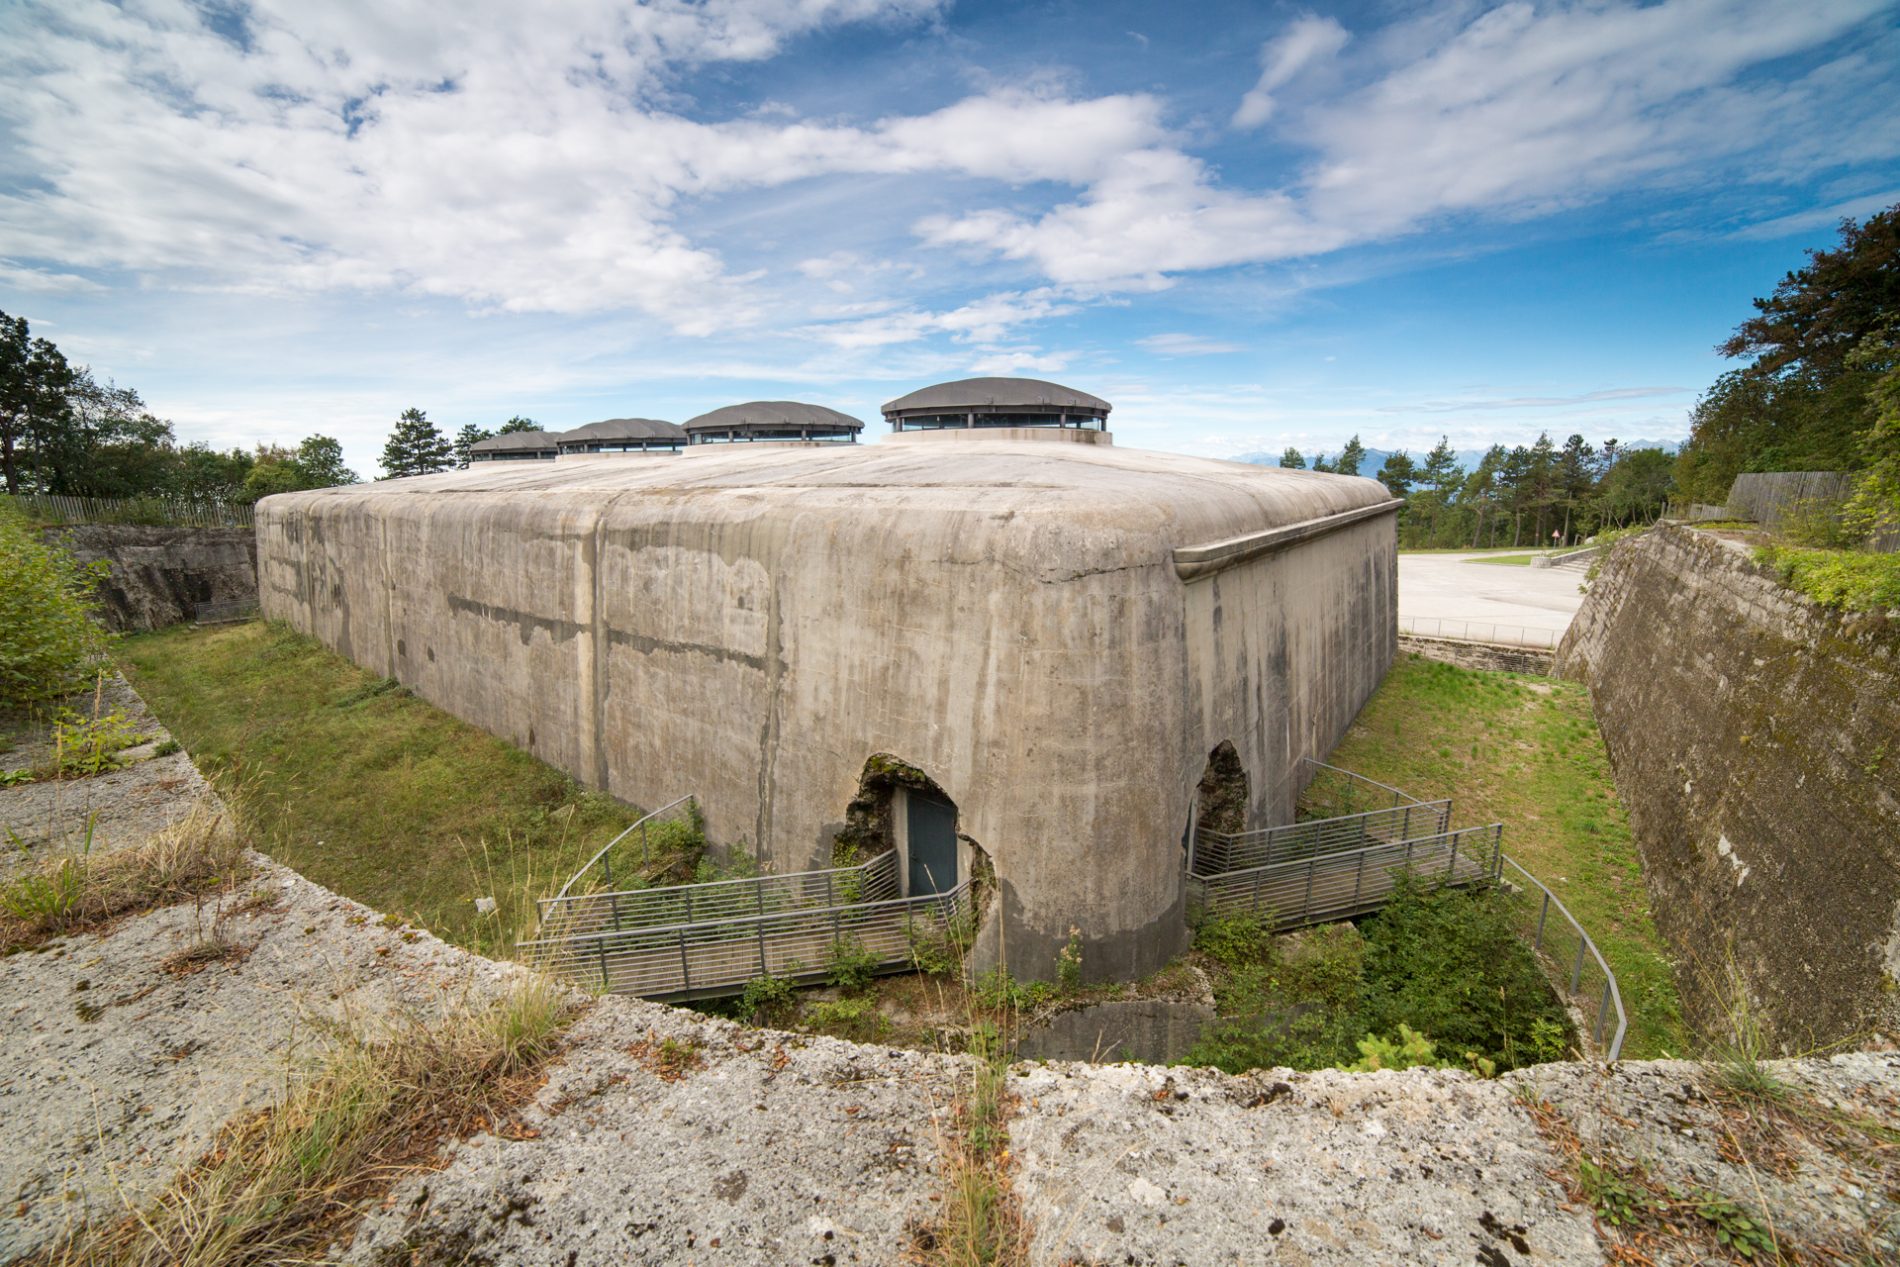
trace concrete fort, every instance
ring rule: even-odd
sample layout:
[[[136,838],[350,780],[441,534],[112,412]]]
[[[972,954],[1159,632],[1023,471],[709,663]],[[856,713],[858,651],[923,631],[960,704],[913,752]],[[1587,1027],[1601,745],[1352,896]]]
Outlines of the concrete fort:
[[[1212,751],[1230,743],[1244,771],[1247,826],[1291,819],[1301,757],[1327,754],[1390,666],[1396,643],[1395,505],[1377,482],[1080,443],[1044,443],[1018,430],[997,438],[915,430],[874,446],[730,444],[682,457],[632,454],[613,461],[495,462],[448,474],[270,497],[257,507],[262,608],[449,711],[628,801],[649,807],[694,792],[711,838],[783,873],[829,865],[840,833],[869,829],[898,850],[907,886],[994,874],[977,966],[1003,955],[1019,977],[1051,978],[1059,951],[1079,929],[1087,978],[1131,977],[1158,968],[1184,947],[1183,840]],[[933,823],[950,835],[935,871],[918,868]]]

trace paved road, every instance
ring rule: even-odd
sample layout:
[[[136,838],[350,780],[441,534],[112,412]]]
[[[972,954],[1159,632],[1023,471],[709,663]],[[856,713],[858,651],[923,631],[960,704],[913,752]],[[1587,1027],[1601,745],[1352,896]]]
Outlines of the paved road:
[[[1399,616],[1417,621],[1482,622],[1561,635],[1581,605],[1580,572],[1565,568],[1548,569],[1480,563],[1473,554],[1400,554],[1399,559]]]

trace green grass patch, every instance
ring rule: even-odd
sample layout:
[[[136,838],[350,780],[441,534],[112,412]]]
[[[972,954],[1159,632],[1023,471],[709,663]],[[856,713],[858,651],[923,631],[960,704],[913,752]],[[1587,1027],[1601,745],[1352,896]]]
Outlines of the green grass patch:
[[[1511,554],[1491,555],[1471,560],[1471,562],[1489,565],[1529,566],[1534,558],[1543,557],[1537,553],[1527,553],[1523,554]]]
[[[389,679],[377,678],[312,640],[280,626],[253,622],[205,628],[179,626],[122,640],[116,655],[127,677],[226,799],[257,847],[327,888],[421,924],[452,942],[492,955],[508,955],[515,937],[532,925],[535,898],[552,894],[573,870],[638,816],[638,811],[581,787],[566,774],[422,701]],[[477,914],[478,897],[496,898],[496,914]]]
[[[1684,1054],[1689,1047],[1675,981],[1651,916],[1640,864],[1585,688],[1581,684],[1514,674],[1468,670],[1414,656],[1403,656],[1328,761],[1402,789],[1423,800],[1450,797],[1457,825],[1504,822],[1504,849],[1561,898],[1597,944],[1617,977],[1630,1024],[1622,1055],[1631,1059]]]
[[[1844,550],[1767,546],[1758,549],[1754,557],[1784,584],[1822,606],[1849,613],[1900,609],[1900,553],[1875,554]]]

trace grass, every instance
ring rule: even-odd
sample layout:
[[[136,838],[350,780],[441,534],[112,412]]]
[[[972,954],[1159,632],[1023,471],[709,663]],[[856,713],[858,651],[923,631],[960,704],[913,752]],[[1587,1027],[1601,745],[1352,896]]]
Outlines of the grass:
[[[400,915],[478,953],[507,955],[514,937],[532,924],[534,898],[552,893],[576,867],[637,817],[637,812],[602,794],[589,792],[564,773],[420,700],[392,681],[375,677],[320,645],[281,626],[253,622],[200,629],[183,626],[124,639],[116,652],[122,668],[147,703],[191,753],[261,849],[318,883],[377,909]],[[478,897],[494,897],[498,912],[481,916],[474,906]]]
[[[1684,1054],[1689,1046],[1671,967],[1649,912],[1642,871],[1585,688],[1580,684],[1521,675],[1468,670],[1414,656],[1403,656],[1328,761],[1402,789],[1423,800],[1451,797],[1456,825],[1504,822],[1504,849],[1561,898],[1598,945],[1617,977],[1630,1024],[1622,1055],[1634,1059]]]
[[[98,927],[121,916],[186,899],[232,885],[249,871],[242,859],[243,843],[211,805],[201,803],[139,847],[95,855],[90,852],[90,830],[83,847],[0,885],[0,948],[9,953],[48,939]]]
[[[429,1164],[441,1141],[488,1129],[506,1134],[505,1119],[532,1092],[537,1067],[553,1052],[570,1013],[563,996],[538,978],[529,978],[487,1005],[457,1008],[444,1018],[409,1017],[383,1030],[345,1032],[315,1067],[292,1078],[270,1108],[228,1124],[205,1159],[179,1176],[153,1204],[113,1224],[82,1226],[36,1260],[47,1267],[88,1264],[98,1267],[239,1267],[315,1259],[346,1224],[408,1171]]]
[[[1492,565],[1529,566],[1534,558],[1543,557],[1541,553],[1525,553],[1523,554],[1495,554],[1472,560],[1474,562]]]

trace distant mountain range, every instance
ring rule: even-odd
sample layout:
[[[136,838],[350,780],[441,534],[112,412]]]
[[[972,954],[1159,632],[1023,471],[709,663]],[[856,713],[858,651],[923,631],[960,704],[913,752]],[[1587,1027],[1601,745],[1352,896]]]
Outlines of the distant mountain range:
[[[1645,448],[1659,448],[1672,455],[1680,449],[1681,441],[1638,439],[1629,441],[1619,441],[1619,451],[1626,451]],[[1392,452],[1369,447],[1359,469],[1359,475],[1373,478]],[[1281,456],[1279,452],[1262,452],[1241,455],[1231,460],[1260,465],[1277,466]],[[1482,461],[1484,449],[1457,452],[1460,470],[1471,471]],[[1320,453],[1302,451],[1310,468],[1317,456],[1336,458],[1339,450],[1331,450]],[[1429,445],[1426,449],[1408,452],[1415,462],[1422,463],[1429,450]]]

